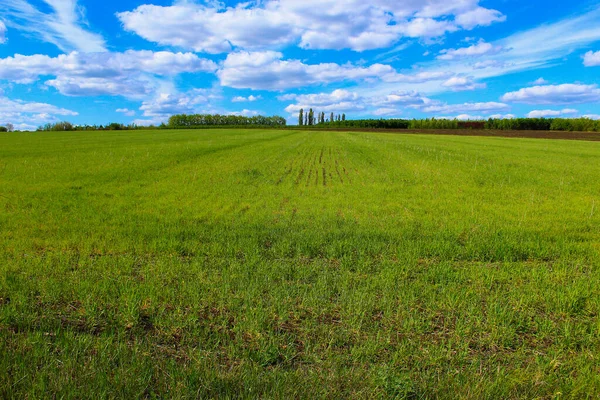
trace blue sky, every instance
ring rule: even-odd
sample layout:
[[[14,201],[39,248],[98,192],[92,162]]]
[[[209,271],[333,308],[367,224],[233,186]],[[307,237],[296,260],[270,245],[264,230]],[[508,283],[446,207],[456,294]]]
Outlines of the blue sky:
[[[48,122],[67,120],[77,124],[105,124],[111,122],[159,124],[175,113],[220,113],[280,115],[296,124],[298,109],[311,107],[318,111],[346,113],[349,118],[373,117],[422,118],[426,117],[473,118],[528,116],[600,118],[600,5],[599,1],[509,0],[301,0],[264,0],[257,2],[134,0],[0,0],[0,124],[12,123],[17,129],[31,129]]]

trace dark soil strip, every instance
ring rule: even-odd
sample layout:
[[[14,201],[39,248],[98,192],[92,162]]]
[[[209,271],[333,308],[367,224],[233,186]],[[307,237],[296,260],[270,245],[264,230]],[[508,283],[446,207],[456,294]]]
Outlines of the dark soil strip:
[[[600,141],[600,132],[575,132],[553,131],[524,131],[484,130],[456,129],[458,130],[439,130],[385,129],[349,128],[332,128],[330,129],[320,129],[315,131],[359,132],[375,132],[405,134],[424,134],[439,135],[462,136],[502,137],[511,138],[555,139],[567,140]]]

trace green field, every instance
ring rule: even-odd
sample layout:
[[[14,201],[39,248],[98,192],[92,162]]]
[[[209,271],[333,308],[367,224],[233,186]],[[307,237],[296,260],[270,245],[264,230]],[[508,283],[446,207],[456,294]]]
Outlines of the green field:
[[[0,398],[433,398],[598,398],[600,391],[600,143],[569,141],[372,133],[247,130],[159,131],[0,134]]]

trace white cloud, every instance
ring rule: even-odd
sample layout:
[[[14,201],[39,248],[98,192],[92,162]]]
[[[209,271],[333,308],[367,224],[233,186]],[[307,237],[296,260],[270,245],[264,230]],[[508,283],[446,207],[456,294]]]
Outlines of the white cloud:
[[[449,21],[444,20],[440,21],[430,18],[415,18],[401,25],[401,30],[404,35],[405,36],[413,38],[426,38],[439,37],[444,35],[448,32],[453,32],[459,30],[454,24]]]
[[[600,66],[600,51],[595,52],[589,51],[584,56],[584,65],[588,67],[595,66]]]
[[[441,60],[452,60],[461,58],[476,57],[485,55],[496,54],[502,51],[502,47],[493,45],[484,41],[480,41],[479,43],[468,47],[456,49],[448,49],[442,50],[437,58]]]
[[[163,117],[155,117],[157,118],[136,119],[133,122],[135,125],[143,127],[154,126],[156,126],[166,122],[167,118]]]
[[[407,110],[418,111],[429,114],[459,114],[470,117],[464,119],[475,119],[468,113],[483,113],[500,112],[509,110],[510,106],[504,103],[490,102],[454,104],[446,104],[426,97],[417,92],[412,91],[406,92],[395,92],[382,97],[376,96],[363,96],[358,93],[347,90],[339,89],[329,93],[325,93],[302,95],[289,95],[288,98],[296,102],[286,107],[286,113],[297,114],[300,109],[308,110],[312,108],[317,112],[323,111],[327,113],[332,112],[339,113],[359,112],[363,114],[370,114],[378,116],[396,116],[405,115]],[[499,114],[490,116],[494,118],[515,118],[512,114]]]
[[[143,102],[140,109],[145,117],[159,117],[166,118],[175,114],[193,114],[197,104],[205,102],[205,98],[201,96],[199,97],[180,94],[175,94],[161,93],[156,98]]]
[[[223,86],[261,90],[282,90],[318,84],[326,84],[343,81],[370,81],[381,80],[387,82],[424,82],[446,79],[453,74],[446,72],[419,72],[409,75],[397,73],[390,65],[376,64],[366,67],[362,67],[349,64],[342,65],[333,63],[306,64],[298,60],[283,60],[283,53],[272,51],[263,52],[238,52],[229,54],[217,73]]]
[[[594,120],[600,120],[600,115],[596,114],[586,114],[588,115],[583,115],[583,118],[586,118]]]
[[[231,101],[235,103],[240,102],[254,102],[262,99],[262,96],[257,96],[251,95],[247,97],[239,96],[237,96],[233,97]]]
[[[528,113],[527,116],[529,118],[536,118],[557,117],[567,115],[577,114],[579,110],[571,109],[564,109],[562,110],[534,110]]]
[[[125,116],[129,116],[130,117],[135,116],[136,112],[134,110],[130,110],[126,108],[120,108],[115,110],[116,112],[124,114]]]
[[[571,84],[563,84],[561,85],[555,85],[537,86],[521,89],[518,91],[506,93],[502,98],[502,101],[531,104],[570,104],[594,102],[600,101],[600,89],[595,85]]]
[[[425,4],[416,0],[399,1],[393,0],[379,0],[368,2],[357,0],[347,0],[343,2],[332,0],[283,1],[266,0],[261,2],[243,3],[233,7],[226,7],[217,2],[202,4],[185,1],[177,2],[171,6],[142,5],[134,10],[117,14],[125,29],[153,42],[211,53],[229,52],[233,49],[257,50],[275,48],[295,44],[306,49],[339,49],[348,48],[358,51],[390,47],[403,37],[432,38],[461,29],[471,29],[479,25],[487,25],[504,19],[500,12],[483,8],[478,5],[479,0],[466,0],[450,3],[444,0],[430,0]]]
[[[471,76],[474,80],[479,80],[511,74],[521,71],[538,69],[554,65],[562,59],[577,50],[591,45],[600,40],[600,8],[595,8],[588,12],[578,15],[565,17],[564,19],[520,32],[490,43],[493,47],[499,47],[504,50],[496,54],[485,55],[485,60],[474,63],[472,59],[458,58],[451,60],[437,60],[419,64],[423,72],[443,72],[452,71],[455,76]],[[384,95],[392,90],[416,90],[422,93],[432,94],[452,90],[452,88],[430,83],[419,85],[391,85],[387,82],[376,83],[370,85],[368,90],[371,95],[376,94]]]
[[[500,59],[515,64],[514,70],[520,70],[540,67],[545,65],[549,62],[566,56],[578,48],[600,40],[600,8],[578,16],[572,16],[551,24],[547,24],[512,35],[495,43],[508,50],[496,56]]]
[[[311,65],[305,64],[298,60],[283,60],[282,53],[271,51],[264,52],[240,52],[229,54],[218,73],[222,85],[237,88],[243,88],[273,90],[279,90],[332,82],[348,80],[375,79],[386,76],[396,76],[395,70],[390,66],[379,64],[375,64],[367,68],[329,63]]]
[[[438,103],[414,91],[402,91],[398,92],[394,92],[381,98],[374,98],[372,101],[375,106],[382,107],[380,110],[386,109],[384,110],[390,111],[399,107],[407,107],[417,109],[437,104]]]
[[[2,20],[0,20],[0,44],[2,44],[6,43],[6,34],[7,30],[6,26]]]
[[[33,102],[28,102],[21,100],[13,100],[0,96],[0,125],[4,125],[11,122],[17,129],[24,130],[29,130],[34,129],[38,126],[45,123],[58,121],[57,116],[77,116],[77,112],[45,103]]]
[[[488,26],[496,22],[503,22],[507,19],[503,14],[496,10],[487,9],[482,7],[478,7],[476,8],[458,15],[455,19],[456,23],[460,26],[466,29],[471,29],[477,26]]]
[[[435,104],[422,108],[422,111],[428,113],[444,113],[444,114],[476,112],[488,112],[509,110],[510,106],[504,103],[492,102],[481,102],[477,103],[449,104]]]
[[[531,82],[535,85],[545,85],[549,83],[548,81],[541,77],[539,78],[533,82]]]
[[[486,119],[492,118],[493,119],[512,119],[516,118],[516,115],[512,114],[492,114],[494,115],[489,115]]]
[[[389,116],[402,114],[404,109],[418,109],[435,103],[434,101],[423,96],[416,92],[397,92],[381,97],[364,97],[355,92],[343,89],[339,89],[329,93],[324,93],[301,95],[289,95],[285,97],[291,100],[295,100],[295,103],[288,106],[285,110],[291,114],[296,114],[301,109],[307,110],[312,108],[317,112],[351,113],[353,112],[368,113],[379,116]]]
[[[128,97],[137,97],[145,95],[155,90],[158,84],[153,76],[171,76],[186,72],[214,72],[217,67],[215,63],[191,53],[183,53],[140,51],[130,50],[122,53],[84,53],[74,52],[53,57],[42,55],[23,56],[18,54],[13,57],[0,59],[0,78],[14,83],[32,83],[44,76],[54,76],[55,79],[46,80],[46,85],[54,87],[62,94],[76,96],[117,95]]]
[[[365,99],[360,97],[357,93],[339,89],[329,93],[301,95],[296,96],[296,103],[286,107],[285,111],[291,114],[296,113],[301,109],[308,109],[312,108],[320,112],[341,112],[362,111],[366,109]]]
[[[491,118],[494,119],[513,119],[517,117],[512,114],[495,114],[486,116],[480,115],[462,114],[454,116],[438,116],[434,118],[441,119],[451,120],[468,121],[478,121],[487,120]]]
[[[228,112],[228,115],[243,116],[249,117],[256,116],[260,114],[260,112],[255,110],[244,109],[241,111],[236,111]]]
[[[212,104],[215,100],[220,100],[221,96],[213,89],[193,89],[185,93],[180,93],[176,92],[172,93],[159,93],[152,98],[144,101],[140,108],[144,117],[150,117],[153,124],[157,121],[162,122],[166,121],[171,115],[178,114],[210,113],[216,111]]]
[[[13,57],[8,57],[0,60],[0,78],[16,82],[33,82],[41,76],[71,76],[102,78],[121,76],[126,73],[141,72],[158,75],[175,75],[185,72],[214,72],[218,66],[212,61],[201,58],[191,53],[154,52],[145,50],[139,51],[129,50],[122,53],[85,53],[73,52],[55,57],[40,54],[28,56],[17,54]]]
[[[373,111],[372,114],[376,116],[385,117],[396,117],[400,115],[401,115],[401,113],[399,109],[395,108],[380,108]]]
[[[472,68],[475,70],[492,68],[499,71],[500,70],[508,68],[512,66],[512,64],[504,62],[497,60],[485,60],[487,61],[482,61],[472,64]]]
[[[77,3],[77,0],[44,0],[45,6],[50,12],[43,12],[33,6],[27,0],[3,0],[3,4],[0,8],[0,16],[4,17],[5,23],[10,27],[33,34],[42,40],[55,45],[63,51],[79,50],[85,52],[101,52],[106,51],[105,41],[101,36],[86,29],[87,22],[84,15],[85,11],[83,7]]]
[[[61,94],[69,96],[100,96],[104,95],[113,96],[122,96],[130,98],[138,98],[151,93],[155,90],[154,82],[148,79],[123,76],[121,77],[102,78],[92,77],[65,77],[61,76],[54,79],[45,81],[45,85],[52,87],[59,91]]]
[[[443,83],[442,86],[449,88],[454,91],[467,91],[471,90],[482,89],[486,87],[486,84],[475,83],[472,77],[452,77]]]

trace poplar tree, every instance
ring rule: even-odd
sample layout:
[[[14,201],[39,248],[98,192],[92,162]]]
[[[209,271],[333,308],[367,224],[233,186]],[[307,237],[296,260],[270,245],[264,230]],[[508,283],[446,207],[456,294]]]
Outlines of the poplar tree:
[[[330,117],[330,122],[334,122],[334,114],[335,113],[331,112]]]
[[[304,122],[304,110],[301,108],[299,112],[299,126],[302,126]]]
[[[314,112],[312,108],[309,111],[308,121],[308,125],[310,126],[314,125],[315,120],[314,117]]]
[[[346,119],[346,115],[344,114],[346,113],[342,114],[342,121],[345,121]]]

